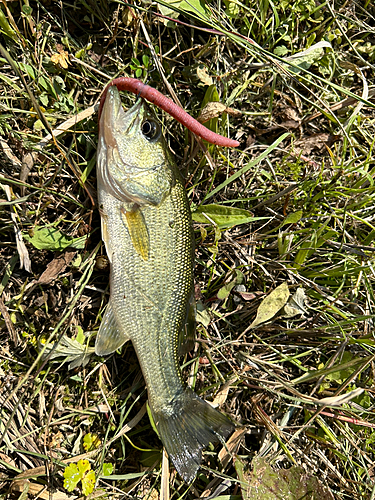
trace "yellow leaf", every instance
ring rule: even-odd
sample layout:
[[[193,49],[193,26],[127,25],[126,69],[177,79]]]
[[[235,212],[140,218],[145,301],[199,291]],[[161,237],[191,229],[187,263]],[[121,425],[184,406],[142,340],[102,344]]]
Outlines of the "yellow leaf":
[[[63,68],[68,70],[68,64],[70,64],[69,57],[69,53],[61,49],[59,49],[58,53],[54,53],[51,57],[51,61],[56,65],[60,64],[59,65]]]
[[[257,314],[255,319],[249,327],[252,328],[271,319],[284,307],[288,300],[290,294],[287,283],[284,282],[273,290],[267,297],[263,300],[258,309]]]
[[[91,451],[98,448],[100,446],[101,442],[99,438],[96,434],[89,433],[84,436],[83,441],[83,446],[86,452],[87,451]]]

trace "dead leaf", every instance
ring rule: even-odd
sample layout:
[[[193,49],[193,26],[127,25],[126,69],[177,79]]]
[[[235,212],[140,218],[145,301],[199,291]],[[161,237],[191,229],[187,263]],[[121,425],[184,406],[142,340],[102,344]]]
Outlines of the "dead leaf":
[[[232,384],[236,382],[237,381],[237,377],[232,377],[224,384],[216,395],[212,403],[214,407],[218,406],[222,406],[225,402],[227,398],[229,393],[229,389],[231,388]]]
[[[126,7],[122,12],[122,20],[126,27],[130,26],[130,25],[134,20],[136,17],[134,12],[130,7]]]
[[[17,222],[16,214],[10,206],[11,213],[10,213],[12,221],[14,226],[14,230],[16,239],[17,250],[19,255],[20,263],[20,269],[24,268],[27,272],[31,272],[31,262],[27,248],[23,240],[22,234]],[[12,201],[12,194],[11,189],[8,185],[4,185],[0,184],[0,187],[5,191],[8,201]]]
[[[217,102],[209,102],[205,105],[200,114],[197,120],[201,123],[207,122],[211,119],[219,117],[226,109],[226,108],[225,104],[215,101]]]
[[[323,133],[315,134],[311,136],[306,136],[299,140],[295,141],[294,146],[294,151],[297,155],[301,153],[305,155],[309,154],[314,150],[325,152],[326,146],[330,147],[336,142],[342,138],[338,135],[335,135]]]
[[[234,432],[220,451],[218,457],[224,468],[228,464],[230,459],[231,459],[233,454],[236,454],[245,434],[247,433],[247,429],[245,427],[238,429]]]
[[[162,461],[162,472],[161,483],[160,496],[160,500],[169,500],[170,498],[169,485],[169,460],[165,448],[163,448]]]
[[[273,318],[285,305],[288,299],[290,294],[287,283],[284,282],[273,290],[267,297],[263,300],[258,309],[257,314],[255,319],[250,326],[251,329]]]
[[[293,296],[289,298],[288,302],[285,304],[283,312],[282,317],[287,318],[291,318],[298,315],[303,315],[307,313],[305,306],[306,299],[306,295],[303,288],[299,287],[296,291]]]
[[[0,138],[0,145],[4,153],[8,159],[13,165],[14,166],[19,168],[21,165],[21,161],[16,157],[6,141],[1,137]]]
[[[347,393],[336,396],[323,398],[317,401],[320,404],[331,406],[341,406],[348,403],[353,399],[361,395],[364,391],[364,389],[360,388],[358,388],[354,390]]]
[[[213,84],[213,80],[212,79],[209,75],[206,67],[202,65],[199,65],[197,68],[196,72],[199,79],[202,83],[208,86],[212,85]]]
[[[51,282],[59,276],[66,268],[70,264],[74,257],[76,252],[74,251],[67,251],[52,260],[47,266],[47,267],[40,277],[37,283],[42,284],[47,284]]]
[[[248,292],[238,291],[236,290],[237,293],[241,296],[243,300],[247,301],[251,301],[256,299],[257,298],[262,295],[264,295],[264,293],[260,291],[254,292]]]
[[[237,117],[242,115],[241,111],[228,107],[224,104],[220,102],[214,101],[216,102],[208,102],[202,110],[198,119],[199,123],[204,123],[212,119],[220,116],[224,112],[225,112],[233,116]]]
[[[68,69],[68,64],[70,64],[69,55],[69,53],[59,48],[57,53],[54,53],[51,57],[51,61],[56,65],[60,65],[63,69]]]
[[[13,342],[16,347],[20,344],[20,340],[12,322],[7,308],[4,303],[2,299],[0,297],[0,311],[1,315],[3,318],[9,334]]]
[[[43,500],[72,500],[78,497],[76,496],[68,495],[63,492],[57,491],[53,493],[48,490],[46,485],[43,485],[31,482],[27,480],[23,479],[24,480],[17,480],[12,482],[11,488],[12,492],[21,492],[21,494],[26,492]]]

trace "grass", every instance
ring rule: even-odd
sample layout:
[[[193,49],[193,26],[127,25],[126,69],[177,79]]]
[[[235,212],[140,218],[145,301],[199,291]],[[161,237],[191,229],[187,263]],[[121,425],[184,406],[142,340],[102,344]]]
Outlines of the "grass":
[[[219,498],[223,499],[271,498],[275,488],[287,498],[301,498],[303,492],[297,479],[306,473],[310,487],[304,498],[374,499],[374,289],[374,144],[375,10],[370,2],[261,1],[179,2],[168,12],[166,2],[62,2],[61,8],[44,1],[4,2],[0,9],[1,42],[8,52],[1,55],[0,130],[1,139],[0,260],[0,498],[32,495],[57,500],[87,493],[84,472],[70,490],[62,475],[69,464],[87,465],[95,473],[96,485],[91,497],[166,499]],[[185,378],[202,397],[216,402],[239,426],[227,447],[207,448],[199,474],[191,487],[184,484],[162,456],[161,445],[147,417],[145,388],[132,345],[106,360],[95,357],[91,351],[108,297],[108,266],[100,236],[100,219],[96,204],[95,156],[97,137],[95,106],[107,81],[120,75],[137,76],[167,94],[167,80],[186,110],[197,117],[204,101],[219,100],[242,115],[224,114],[206,123],[214,130],[242,141],[239,150],[224,150],[208,145],[206,154],[186,131],[166,114],[158,112],[168,141],[185,178],[195,222],[196,248],[197,341],[194,349],[183,361]],[[46,357],[49,343],[63,340],[57,357]],[[42,140],[63,123],[66,129],[54,140]],[[135,96],[123,95],[124,106],[130,106]],[[16,244],[15,234],[21,234],[24,245]],[[253,322],[263,311],[263,321]]]

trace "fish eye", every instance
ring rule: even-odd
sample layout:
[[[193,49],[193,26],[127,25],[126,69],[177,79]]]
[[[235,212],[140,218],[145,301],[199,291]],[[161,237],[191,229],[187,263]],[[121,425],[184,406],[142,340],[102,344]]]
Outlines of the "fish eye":
[[[156,140],[160,135],[160,129],[159,125],[155,122],[150,120],[145,120],[142,124],[142,125],[141,129],[144,136],[149,140]]]

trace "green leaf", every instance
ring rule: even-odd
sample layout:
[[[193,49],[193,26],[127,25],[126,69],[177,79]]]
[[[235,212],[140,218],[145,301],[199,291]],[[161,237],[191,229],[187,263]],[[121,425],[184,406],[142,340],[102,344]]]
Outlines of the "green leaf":
[[[288,214],[282,223],[280,227],[289,224],[294,224],[298,223],[301,219],[303,215],[303,212],[304,211],[301,210]]]
[[[213,222],[221,229],[253,221],[259,219],[252,217],[252,213],[247,210],[233,207],[224,206],[216,204],[200,205],[192,214],[192,217],[195,222],[204,223],[208,223]]]
[[[95,474],[91,467],[90,463],[86,460],[80,460],[75,464],[70,464],[65,468],[63,476],[64,476],[64,487],[68,492],[72,492],[77,486],[80,480],[82,484],[82,492],[84,496],[86,496],[93,492],[95,485]]]
[[[77,485],[78,483],[81,479],[80,473],[76,464],[73,463],[68,465],[65,469],[63,474],[64,478],[64,487],[68,492],[72,492]]]
[[[257,314],[255,319],[250,326],[251,329],[271,319],[284,307],[288,300],[290,294],[288,286],[286,282],[284,282],[273,290],[267,297],[263,300],[258,309]]]
[[[149,57],[147,55],[143,55],[142,58],[143,65],[147,68],[149,65]]]
[[[228,283],[223,286],[218,292],[217,294],[217,298],[221,300],[225,300],[230,294],[230,293],[235,286],[241,284],[243,281],[244,277],[242,273],[238,270],[236,270],[236,277]]]
[[[158,7],[161,13],[166,16],[171,17],[177,18],[181,12],[191,12],[200,17],[206,17],[207,15],[205,4],[206,6],[205,0],[187,0],[189,1],[181,0],[165,0],[161,2],[158,2]]]
[[[367,364],[373,360],[373,356],[367,356],[363,358],[355,358],[340,364],[332,366],[329,368],[315,370],[308,372],[297,378],[288,382],[295,385],[308,382],[315,379],[323,376],[326,377],[330,374],[336,372],[340,372],[342,375],[346,369],[352,368],[353,369],[346,373],[352,374],[355,370],[359,370],[359,366],[361,366],[360,370],[362,371]]]
[[[91,451],[98,448],[100,446],[101,442],[99,438],[96,434],[89,433],[84,436],[83,441],[83,446],[86,452]]]
[[[309,69],[311,65],[318,61],[323,57],[325,53],[324,49],[326,48],[333,49],[330,43],[326,41],[320,41],[307,49],[301,52],[295,54],[285,59],[287,61],[294,65],[285,64],[284,67],[286,68],[291,72],[296,74],[300,73],[301,69]],[[281,55],[285,54],[277,54],[276,49],[274,54]]]
[[[31,16],[32,12],[32,8],[28,5],[23,5],[22,8],[23,13],[27,16]]]
[[[200,301],[198,301],[196,305],[196,319],[197,323],[200,323],[207,328],[211,321],[211,318],[208,312]]]
[[[148,402],[146,402],[147,413],[152,427],[155,433],[159,436],[159,434],[155,423],[153,418],[151,410],[149,406]]]
[[[5,14],[4,13],[0,7],[0,27],[4,32],[5,34],[14,40],[18,39],[17,38],[17,34],[16,33],[10,25]]]
[[[78,238],[70,238],[64,235],[57,228],[50,226],[43,226],[45,227],[36,226],[32,237],[27,233],[23,233],[24,239],[32,244],[35,248],[56,251],[61,251],[68,247],[71,247],[81,249],[85,247],[87,237],[85,236]]]
[[[49,99],[47,94],[41,94],[39,98],[41,103],[44,107],[47,107],[49,102]]]
[[[283,45],[276,47],[274,50],[274,54],[279,55],[277,56],[282,56],[286,55],[289,51],[287,47],[284,45]]]
[[[103,463],[103,476],[108,476],[113,474],[114,467],[112,463]]]
[[[77,329],[77,334],[75,340],[81,344],[84,345],[85,341],[86,341],[86,337],[85,337],[83,329],[78,324]]]

